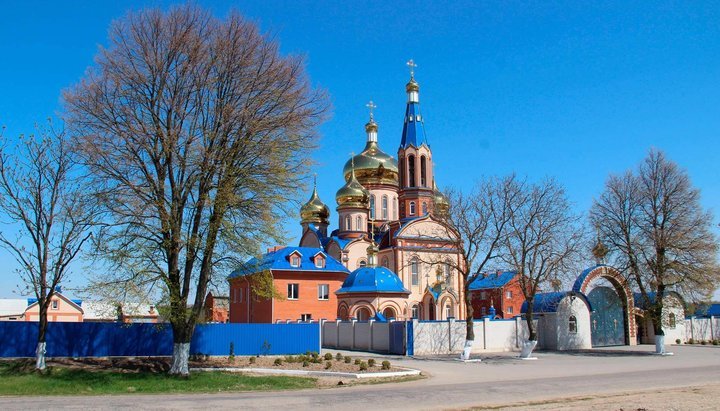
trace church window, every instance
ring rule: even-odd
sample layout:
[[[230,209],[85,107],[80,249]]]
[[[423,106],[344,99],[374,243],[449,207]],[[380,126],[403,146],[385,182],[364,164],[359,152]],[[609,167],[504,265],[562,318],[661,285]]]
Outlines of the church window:
[[[408,166],[409,182],[408,186],[410,187],[414,187],[416,186],[415,177],[415,156],[411,155],[408,158]]]
[[[393,308],[389,307],[388,307],[383,310],[383,317],[384,315],[387,320],[396,318],[395,310]]]
[[[674,313],[670,313],[669,316],[668,320],[668,324],[669,328],[673,328],[673,330],[676,326],[676,318]]]
[[[422,121],[422,116],[419,114],[418,113],[415,117],[416,121]]]
[[[420,184],[423,188],[427,186],[426,181],[426,158],[425,156],[421,156],[421,180]]]
[[[361,231],[362,229],[362,220],[361,216],[357,216],[356,219],[356,227],[358,231]]]
[[[411,215],[415,215],[415,202],[410,202],[409,205],[409,214]]]
[[[382,198],[381,207],[382,219],[387,221],[388,217],[388,196],[383,194]]]
[[[299,297],[299,284],[297,283],[289,283],[287,289],[287,298],[290,300],[297,300]]]
[[[348,231],[352,230],[351,220],[350,216],[346,216],[345,221],[345,227]]]
[[[359,267],[365,267],[367,265],[367,261],[365,259],[361,259],[358,264]]]
[[[411,123],[413,120],[413,116],[411,115],[409,115],[408,119]]]
[[[318,300],[329,300],[329,285],[327,284],[319,284],[318,287]]]
[[[577,333],[577,320],[575,316],[570,316],[569,318],[568,329],[569,333],[573,334]]]
[[[418,319],[419,317],[419,307],[417,304],[412,306],[411,317],[414,319]]]
[[[389,261],[387,257],[383,257],[381,265],[387,268],[389,268]]]
[[[416,258],[411,261],[411,281],[413,286],[415,286],[419,285],[419,264]]]
[[[446,319],[448,319],[452,317],[454,317],[453,312],[452,306],[451,304],[447,304],[445,307],[445,315]]]
[[[508,307],[507,308],[507,313],[509,314],[513,314],[513,308],[514,307],[510,306]]]
[[[423,202],[422,205],[422,211],[423,215],[426,215],[428,213],[427,208],[427,203]]]
[[[242,293],[243,289],[241,288],[240,288],[236,290],[236,301],[237,303],[241,303],[242,301]]]
[[[397,219],[397,198],[393,198],[393,219]]]
[[[372,195],[370,197],[370,217],[371,219],[375,219],[375,197],[376,196]]]

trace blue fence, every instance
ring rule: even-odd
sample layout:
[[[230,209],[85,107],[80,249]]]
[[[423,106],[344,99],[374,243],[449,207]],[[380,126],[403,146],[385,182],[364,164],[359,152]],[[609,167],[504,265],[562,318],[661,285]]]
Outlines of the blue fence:
[[[172,354],[172,330],[170,324],[151,324],[95,323],[86,322],[82,323],[49,323],[46,336],[48,356],[53,357],[153,356],[168,356]],[[236,355],[291,355],[321,350],[319,323],[300,323],[298,324],[210,324],[197,326],[191,343],[191,354],[228,355],[231,341]],[[38,322],[0,322],[0,357],[34,357],[37,343]]]

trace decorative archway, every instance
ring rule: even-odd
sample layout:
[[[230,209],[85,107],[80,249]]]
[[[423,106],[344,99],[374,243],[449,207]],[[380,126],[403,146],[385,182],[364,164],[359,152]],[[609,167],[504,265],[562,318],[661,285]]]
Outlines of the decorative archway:
[[[389,319],[393,319],[397,317],[397,315],[394,308],[387,306],[382,312],[384,317],[389,320]]]
[[[593,297],[607,304],[592,304],[594,313],[591,313],[593,332],[601,332],[603,325],[611,327],[619,322],[611,313],[603,311],[604,307],[613,307],[613,296],[608,292],[614,290],[621,306],[625,345],[637,345],[636,324],[633,293],[626,280],[618,270],[612,267],[604,265],[599,265],[583,271],[574,283],[573,291],[584,294],[592,301],[588,292],[599,279],[605,279],[611,284],[612,288],[606,287],[598,287],[598,291],[594,293]],[[593,341],[602,344],[611,345],[617,341],[611,339],[598,338],[594,336]]]

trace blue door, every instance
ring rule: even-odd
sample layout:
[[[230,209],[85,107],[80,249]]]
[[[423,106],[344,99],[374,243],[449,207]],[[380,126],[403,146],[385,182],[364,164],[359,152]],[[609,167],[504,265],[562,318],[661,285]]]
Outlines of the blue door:
[[[592,346],[602,346],[625,345],[625,324],[623,304],[615,290],[610,287],[600,286],[595,288],[587,295],[592,308],[591,319],[591,326]]]

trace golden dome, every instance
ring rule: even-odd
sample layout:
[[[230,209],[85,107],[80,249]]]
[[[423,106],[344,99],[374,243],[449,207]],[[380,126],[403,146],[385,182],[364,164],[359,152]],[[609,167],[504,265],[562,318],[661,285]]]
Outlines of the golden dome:
[[[415,80],[415,79],[411,77],[410,81],[406,84],[406,92],[410,93],[411,92],[419,92],[419,85]]]
[[[317,193],[316,186],[315,186],[309,200],[300,208],[301,222],[302,224],[309,223],[314,223],[329,224],[329,209],[320,199]]]
[[[450,205],[448,198],[441,192],[439,190],[433,180],[433,194],[434,210],[434,214],[438,216],[447,216],[449,211]]]
[[[387,184],[395,186],[399,186],[398,171],[398,165],[395,159],[381,150],[377,142],[373,141],[368,141],[363,151],[347,162],[344,167],[343,172],[346,181],[350,179],[353,161],[354,165],[355,174],[359,182],[364,185],[373,184]]]
[[[336,192],[336,201],[339,206],[357,207],[364,208],[369,208],[369,192],[360,184],[351,169],[351,175],[349,181],[341,188]]]
[[[377,133],[378,129],[378,126],[376,122],[371,118],[369,122],[367,124],[366,122],[365,129],[367,133],[369,133],[373,132]]]

